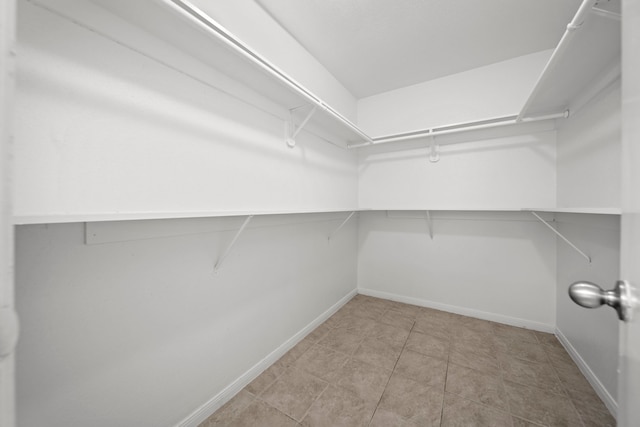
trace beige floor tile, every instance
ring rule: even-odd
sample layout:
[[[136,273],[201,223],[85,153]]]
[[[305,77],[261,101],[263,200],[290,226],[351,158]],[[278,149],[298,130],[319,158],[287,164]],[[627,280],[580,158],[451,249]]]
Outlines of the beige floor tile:
[[[475,370],[450,363],[448,366],[446,381],[445,391],[466,399],[489,406],[502,411],[509,411],[508,402],[505,390],[500,377],[482,373]]]
[[[515,358],[511,356],[506,356],[500,360],[504,378],[506,380],[527,386],[532,386],[540,388],[556,394],[564,394],[564,389],[553,367],[549,364],[535,363]]]
[[[557,346],[553,346],[543,345],[543,348],[547,354],[550,360],[554,365],[559,364],[565,364],[574,365],[573,361],[567,352],[563,347]]]
[[[402,312],[391,309],[391,310],[386,311],[384,315],[379,319],[380,322],[386,324],[405,330],[411,330],[414,324],[415,319],[402,313]]]
[[[451,336],[452,327],[451,326],[446,319],[434,318],[430,318],[418,317],[415,321],[413,331],[418,332],[437,337],[442,339],[449,340]]]
[[[342,316],[342,311],[344,307],[341,309],[320,325],[320,327],[326,327],[330,330],[336,327],[340,322],[340,320]]]
[[[496,349],[501,353],[510,355],[523,360],[540,363],[549,363],[549,359],[542,345],[528,341],[525,341],[508,338],[501,336],[497,336],[493,339],[496,345]]]
[[[499,376],[501,371],[499,362],[496,358],[477,354],[472,352],[467,349],[466,351],[461,351],[458,349],[449,351],[449,363],[454,363],[458,365],[473,369],[488,374]]]
[[[327,383],[305,372],[295,369],[289,369],[273,384],[262,393],[261,399],[290,417],[300,421],[310,406],[320,394],[327,386]]]
[[[474,329],[463,323],[459,323],[452,327],[450,333],[452,339],[464,340],[472,343],[485,344],[491,344],[491,346],[495,346],[494,337],[497,335],[491,330],[485,330],[487,329],[480,330]]]
[[[456,326],[465,328],[479,333],[488,334],[493,334],[494,323],[486,320],[469,317],[462,316],[458,316],[456,322]]]
[[[472,334],[462,336],[458,335],[452,337],[450,341],[450,350],[466,354],[477,354],[481,356],[492,358],[497,360],[498,356],[498,351],[492,338],[488,336],[483,336]]]
[[[389,310],[397,311],[401,313],[407,317],[414,320],[423,312],[423,308],[415,305],[407,304],[391,301],[390,300]]]
[[[577,391],[569,389],[567,391],[570,398],[577,410],[582,420],[586,427],[598,426],[607,427],[615,427],[616,422],[605,405],[596,393],[592,390]]]
[[[350,354],[354,352],[360,344],[364,338],[364,335],[347,329],[335,328],[328,333],[328,334],[316,344],[324,346],[336,351],[339,351],[346,354]]]
[[[513,427],[548,427],[541,424],[534,423],[527,420],[525,420],[521,418],[513,416],[512,419],[513,423]]]
[[[448,360],[449,350],[449,340],[447,340],[433,336],[416,332],[411,332],[406,343],[406,348],[419,353],[445,360]]]
[[[328,382],[335,381],[342,366],[349,360],[349,356],[345,354],[320,345],[315,345],[304,354],[299,358],[293,366],[298,369],[313,375]]]
[[[349,303],[363,301],[371,300],[375,300],[377,298],[362,294],[357,293],[349,302]]]
[[[616,421],[610,413],[606,412],[597,412],[588,410],[584,412],[579,412],[581,418],[585,427],[616,427]]]
[[[254,396],[245,390],[241,390],[240,392],[218,410],[204,422],[199,427],[224,427],[228,425],[255,400]]]
[[[428,356],[410,350],[404,349],[396,365],[394,373],[409,379],[415,380],[425,385],[433,386],[443,391],[446,376],[447,362],[439,359]]]
[[[431,387],[404,377],[397,375],[392,375],[378,406],[378,410],[382,410],[397,415],[406,421],[416,425],[425,426],[438,426],[440,422],[443,398],[443,391],[438,387]]]
[[[412,425],[399,415],[392,412],[387,411],[378,407],[368,427],[407,427]]]
[[[438,319],[447,323],[451,323],[451,322],[457,315],[447,312],[440,310],[424,307],[423,307],[420,314],[417,318],[430,319]]]
[[[354,393],[337,386],[330,385],[319,397],[313,404],[302,421],[302,426],[325,427],[352,427],[367,426],[371,419],[375,410],[375,406],[368,403],[364,400],[360,398]]]
[[[576,409],[569,398],[565,396],[551,393],[547,391],[534,387],[530,387],[505,381],[505,387],[509,400],[510,407],[512,415],[544,425],[562,426],[571,427],[578,427],[582,425]]]
[[[407,339],[409,335],[409,331],[398,328],[390,325],[384,324],[380,324],[376,329],[370,332],[367,336],[368,337],[382,341],[391,345],[398,345],[403,346]]]
[[[571,363],[566,363],[557,363],[553,365],[556,373],[565,389],[588,393],[593,390],[590,384],[575,364]]]
[[[286,367],[290,366],[301,356],[314,344],[312,340],[305,339],[302,340],[278,360],[278,363]]]
[[[536,331],[534,333],[539,343],[544,346],[548,346],[563,349],[562,345],[555,335],[551,333],[547,333]]]
[[[379,326],[379,322],[375,320],[359,316],[355,314],[344,318],[341,322],[335,329],[343,329],[349,332],[360,334],[367,334],[371,331],[375,329]]]
[[[387,310],[387,308],[384,303],[382,303],[375,301],[363,301],[355,304],[352,308],[351,314],[361,317],[370,319],[375,320],[379,319]]]
[[[539,343],[533,330],[531,330],[498,323],[493,323],[493,330],[495,334],[503,337],[535,343]]]
[[[359,397],[375,406],[378,402],[389,380],[392,371],[389,369],[384,369],[356,359],[350,359],[337,373],[338,380],[334,382],[334,384],[354,393]]]
[[[286,415],[263,402],[256,400],[251,404],[232,422],[225,426],[232,427],[253,427],[257,426],[266,427],[293,427],[298,425],[297,422]]]
[[[586,427],[615,426],[615,421],[583,375],[554,335],[542,333],[430,309],[359,295],[350,301],[203,423],[200,427],[235,426],[295,426],[301,421],[306,426],[465,426],[547,427],[551,426]]]
[[[325,322],[309,333],[306,338],[307,338],[312,342],[314,343],[318,341],[328,334],[328,333],[334,328],[330,326]]]
[[[353,354],[353,357],[357,359],[385,369],[392,370],[394,367],[402,351],[402,344],[390,344],[378,339],[371,337],[366,337]]]
[[[452,426],[459,427],[512,427],[512,422],[509,414],[459,397],[445,392],[443,412],[442,417],[443,417],[441,426],[446,427]]]
[[[278,378],[285,372],[286,368],[282,363],[276,362],[254,379],[250,384],[246,386],[244,390],[248,391],[256,396],[260,394]]]

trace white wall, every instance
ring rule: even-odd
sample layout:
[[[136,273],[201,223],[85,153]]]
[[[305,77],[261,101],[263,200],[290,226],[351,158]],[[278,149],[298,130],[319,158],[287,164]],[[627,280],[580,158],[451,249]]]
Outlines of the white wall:
[[[557,207],[620,207],[621,177],[620,173],[621,155],[621,99],[620,87],[619,83],[604,93],[570,118],[559,122],[557,153]]]
[[[598,284],[605,289],[612,289],[619,276],[620,246],[620,216],[610,215],[557,214],[558,230],[577,246],[591,257],[592,262],[588,263],[584,258],[559,239],[557,253],[557,294],[556,298],[557,314],[557,328],[577,353],[582,361],[582,367],[587,367],[587,374],[594,380],[596,390],[614,413],[617,398],[618,334],[618,319],[615,311],[607,307],[592,310],[583,308],[571,301],[568,295],[568,286],[575,281],[590,281]]]
[[[440,146],[440,160],[435,163],[429,161],[428,142],[417,142],[403,150],[393,149],[383,146],[362,149],[359,153],[359,204],[360,208],[401,209],[478,209],[519,209],[525,207],[553,207],[555,203],[555,131],[547,131],[520,135],[497,137],[471,139],[467,142]]]
[[[15,159],[15,215],[23,216],[120,213],[182,213],[210,211],[272,211],[350,209],[356,206],[356,154],[336,147],[304,132],[300,135],[296,149],[290,149],[284,144],[284,121],[224,93],[229,80],[212,69],[184,60],[199,81],[47,11],[26,2],[20,2],[18,37],[19,43]]]
[[[551,207],[555,206],[556,172],[555,134],[552,123],[541,123],[517,130],[507,128],[436,137],[433,143],[438,145],[440,159],[438,163],[429,162],[429,147],[432,142],[427,138],[407,143],[364,148],[359,151],[359,206],[363,208],[424,209],[519,209],[523,207]],[[518,113],[546,62],[551,52],[543,51],[363,99],[358,102],[358,124],[372,135],[382,135],[462,122],[485,119]]]
[[[527,98],[552,51],[547,50],[448,76],[358,100],[358,125],[366,132],[373,136],[378,136],[458,123],[518,114]]]
[[[597,391],[610,408],[615,410],[617,389],[618,319],[611,309],[588,310],[578,306],[569,299],[567,292],[569,284],[579,280],[587,280],[598,284],[606,289],[611,289],[619,278],[620,249],[620,217],[611,215],[557,214],[558,229],[579,248],[592,257],[592,264],[588,263],[562,241],[558,240],[557,305],[557,328],[577,353],[595,382]],[[561,124],[558,130],[557,157],[557,206],[562,207],[620,207],[621,178],[620,173],[621,156],[620,143],[621,117],[620,88],[618,84],[605,92],[579,112]]]
[[[17,308],[21,322],[21,335],[17,353],[18,422],[20,426],[169,426],[177,424],[288,340],[352,290],[356,284],[357,223],[349,222],[329,243],[327,237],[347,214],[319,214],[255,217],[251,227],[244,232],[217,275],[212,274],[214,263],[234,235],[239,218],[187,220],[136,221],[96,224],[94,239],[112,242],[87,246],[82,223],[22,226],[17,228]]]
[[[555,324],[555,238],[526,213],[512,212],[432,212],[434,239],[430,239],[424,212],[372,212],[361,214],[359,224],[358,285],[360,292],[455,312],[463,314],[550,332]]]

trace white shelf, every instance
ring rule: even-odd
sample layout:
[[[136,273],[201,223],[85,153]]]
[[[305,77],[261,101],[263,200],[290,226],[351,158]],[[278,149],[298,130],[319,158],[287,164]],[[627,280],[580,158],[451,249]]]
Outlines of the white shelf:
[[[422,212],[429,211],[435,211],[433,212],[444,211],[469,212],[521,212],[523,209],[519,207],[497,207],[493,208],[481,207],[472,207],[438,207],[434,208],[426,207],[422,208],[408,207],[378,207],[363,209],[360,210],[375,211],[418,211]]]
[[[422,208],[374,207],[376,208],[352,208],[317,210],[280,210],[266,211],[262,210],[228,211],[173,212],[128,212],[95,214],[91,213],[83,214],[20,215],[13,216],[13,225],[46,224],[88,222],[117,221],[148,220],[190,218],[223,217],[239,217],[243,216],[317,214],[349,212],[378,212],[393,211],[424,212],[428,211],[435,212],[534,212],[557,213],[571,213],[617,215],[621,214],[621,208],[525,208],[503,207],[490,208],[484,207],[470,207],[462,208],[458,207]]]
[[[92,1],[113,14],[112,18],[121,19],[163,41],[207,65],[211,66],[255,93],[264,97],[281,108],[275,108],[272,114],[284,119],[282,111],[295,109],[304,105],[317,106],[316,110],[306,129],[340,146],[346,147],[347,143],[357,143],[370,140],[369,136],[325,102],[242,42],[234,35],[208,16],[186,2],[179,0],[138,0],[133,2],[126,0],[94,0]],[[156,58],[156,52],[146,52],[145,45],[139,45],[114,31],[104,21],[104,17],[92,18],[89,12],[82,17],[83,24],[135,50],[143,52],[150,57]],[[304,114],[300,117],[296,116],[296,125],[304,118]],[[77,11],[75,16],[68,17],[77,21]],[[239,98],[250,103],[247,99]]]
[[[533,212],[538,212],[561,213],[571,213],[592,214],[615,215],[621,215],[621,208],[582,208],[576,207],[574,208],[523,208],[522,211]]]
[[[621,22],[617,18],[598,14],[592,7],[596,0],[585,0],[573,21],[574,27],[570,26],[555,50],[519,116],[525,117],[567,110],[574,113],[601,91],[619,78],[621,73]]]
[[[250,216],[273,215],[317,214],[362,211],[362,209],[346,209],[310,210],[305,210],[243,211],[211,211],[189,212],[128,212],[96,214],[89,213],[85,214],[62,214],[40,215],[17,215],[13,217],[13,225],[42,224],[71,223],[84,222],[119,221],[146,220],[175,219],[217,217],[227,217]]]

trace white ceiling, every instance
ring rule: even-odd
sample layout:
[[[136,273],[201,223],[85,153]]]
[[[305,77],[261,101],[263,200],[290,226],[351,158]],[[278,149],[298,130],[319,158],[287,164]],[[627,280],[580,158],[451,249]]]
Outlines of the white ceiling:
[[[360,98],[475,68],[519,56],[555,47],[580,4],[580,0],[291,0],[254,0],[262,7],[285,29],[330,71],[356,98]]]

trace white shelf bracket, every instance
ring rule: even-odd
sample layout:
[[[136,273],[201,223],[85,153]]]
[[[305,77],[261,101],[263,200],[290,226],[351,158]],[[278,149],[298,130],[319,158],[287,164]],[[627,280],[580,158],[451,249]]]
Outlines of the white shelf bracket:
[[[432,241],[434,236],[433,233],[433,224],[429,210],[427,210],[426,213],[427,226],[429,235],[431,239]]]
[[[312,117],[317,110],[317,106],[314,105],[299,125],[297,127],[295,124],[293,113],[297,108],[291,109],[289,110],[290,116],[290,120],[285,123],[285,137],[287,145],[291,148],[294,148],[296,144],[296,137]]]
[[[558,236],[566,242],[570,246],[582,256],[591,264],[591,258],[576,246],[563,235],[542,218],[535,212],[530,212],[540,221]]]
[[[352,211],[344,221],[328,236],[328,240],[330,241],[336,233],[344,227],[347,223],[356,213],[356,211]]]
[[[234,245],[253,217],[253,215],[249,215],[245,220],[241,226],[236,233],[234,237],[216,263],[214,267],[214,273],[217,273],[226,258],[230,253]]]
[[[430,142],[429,156],[429,160],[431,163],[435,163],[439,161],[440,160],[439,147],[435,140],[435,136],[431,135]],[[430,132],[431,134],[431,129]]]

